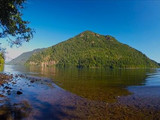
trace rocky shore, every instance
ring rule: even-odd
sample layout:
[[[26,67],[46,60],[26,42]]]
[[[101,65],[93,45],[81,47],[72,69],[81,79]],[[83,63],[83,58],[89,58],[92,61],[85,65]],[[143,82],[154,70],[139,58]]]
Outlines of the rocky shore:
[[[14,90],[14,88],[12,88],[13,86],[17,84],[18,80],[22,79],[26,79],[31,83],[27,85],[30,86],[32,86],[30,85],[36,82],[39,82],[40,84],[44,84],[44,82],[50,82],[47,80],[43,80],[43,77],[42,79],[38,77],[23,75],[25,74],[14,74],[14,75],[12,74],[0,73],[0,87],[1,91],[0,92],[0,96],[4,96],[5,94],[7,95],[11,95],[11,91],[16,91],[16,94],[19,95],[23,94],[22,90],[24,89],[20,88],[19,90]]]
[[[27,95],[25,94],[30,95],[30,93],[27,93],[27,89],[37,88],[34,86],[38,85],[43,86],[51,86],[51,82],[45,78],[30,76],[23,74],[16,74],[0,73],[0,120],[20,120],[28,117],[29,112],[31,111],[31,107],[28,100],[24,100],[21,98],[28,99],[24,96]]]
[[[9,75],[10,74],[0,73],[0,85],[2,85],[8,81],[13,78],[13,74]]]

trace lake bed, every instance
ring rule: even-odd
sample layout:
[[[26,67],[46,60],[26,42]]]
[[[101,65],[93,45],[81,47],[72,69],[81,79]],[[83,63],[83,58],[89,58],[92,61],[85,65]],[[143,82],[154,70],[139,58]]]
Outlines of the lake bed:
[[[143,119],[160,119],[160,69],[136,69],[120,70],[88,69],[78,69],[72,68],[68,69],[60,68],[46,68],[34,67],[16,66],[6,65],[2,72],[9,74],[13,74],[13,78],[0,87],[1,92],[0,113],[0,118],[9,119],[15,119],[42,120],[47,119],[45,120],[82,119],[89,119],[93,120],[102,119],[108,120],[127,119]],[[17,94],[17,90],[23,93],[21,94]],[[4,89],[6,85],[10,88]]]

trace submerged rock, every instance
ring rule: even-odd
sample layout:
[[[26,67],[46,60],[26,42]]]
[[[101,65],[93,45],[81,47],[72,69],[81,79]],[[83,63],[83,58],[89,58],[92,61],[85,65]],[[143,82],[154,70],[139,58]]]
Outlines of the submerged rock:
[[[11,95],[11,91],[9,89],[7,92],[8,95]]]
[[[32,83],[34,83],[34,80],[29,81]]]
[[[12,89],[10,87],[6,86],[3,88],[8,89]]]
[[[17,91],[17,94],[20,95],[23,93],[21,91]]]

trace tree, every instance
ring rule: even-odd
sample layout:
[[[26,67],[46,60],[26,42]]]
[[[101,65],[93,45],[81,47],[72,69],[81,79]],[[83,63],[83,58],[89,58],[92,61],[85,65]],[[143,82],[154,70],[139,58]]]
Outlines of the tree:
[[[22,42],[26,41],[27,42],[33,37],[33,33],[34,31],[29,27],[28,26],[29,22],[22,19],[22,11],[24,8],[24,4],[26,0],[0,0],[0,38],[7,38],[7,39],[11,44],[11,46],[14,45],[18,46],[22,44]]]

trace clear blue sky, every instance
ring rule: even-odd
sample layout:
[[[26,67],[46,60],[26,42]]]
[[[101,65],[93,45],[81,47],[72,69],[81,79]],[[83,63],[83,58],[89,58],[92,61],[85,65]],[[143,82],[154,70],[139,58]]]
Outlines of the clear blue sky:
[[[42,48],[54,45],[58,43],[76,35],[86,30],[90,30],[102,34],[107,35],[111,35],[117,38],[121,42],[129,45],[141,51],[146,54],[150,58],[160,62],[160,17],[160,0],[28,0],[26,5],[27,7],[24,11],[24,19],[31,21],[30,26],[36,30],[36,33],[34,37],[29,43],[25,43],[21,48],[15,48],[11,50],[9,49],[10,54],[14,51],[18,51],[15,56],[11,55],[10,57],[14,57],[22,52],[32,50],[36,48]]]

